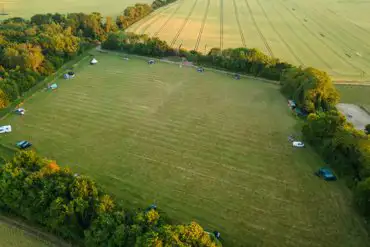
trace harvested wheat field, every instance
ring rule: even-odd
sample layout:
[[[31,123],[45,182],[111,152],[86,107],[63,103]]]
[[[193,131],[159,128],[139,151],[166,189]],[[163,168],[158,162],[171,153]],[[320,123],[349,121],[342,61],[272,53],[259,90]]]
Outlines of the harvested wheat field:
[[[370,1],[329,1],[277,0],[180,0],[173,4],[157,11],[132,26],[129,31],[159,37],[166,40],[173,47],[183,47],[205,53],[214,47],[224,48],[239,47],[257,48],[269,55],[289,62],[296,65],[312,66],[326,71],[337,80],[364,80],[370,78],[370,45],[368,41],[370,37],[370,16],[367,11],[370,7]]]
[[[127,7],[135,4],[139,2],[142,3],[147,3],[149,4],[153,2],[152,0],[126,0],[122,1],[114,0],[103,1],[99,0],[57,0],[59,1],[47,0],[0,0],[0,11],[2,11],[4,6],[4,12],[8,13],[8,16],[0,16],[0,20],[3,19],[13,17],[18,17],[29,18],[33,15],[37,14],[54,13],[58,12],[61,13],[70,13],[81,12],[85,13],[98,12],[102,13],[105,17],[106,15],[114,17],[118,15]]]

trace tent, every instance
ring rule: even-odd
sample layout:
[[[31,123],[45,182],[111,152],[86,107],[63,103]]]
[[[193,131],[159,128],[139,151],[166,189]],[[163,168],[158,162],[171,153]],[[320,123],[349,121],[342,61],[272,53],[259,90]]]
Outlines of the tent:
[[[91,65],[94,65],[98,63],[98,62],[94,57],[90,62]]]
[[[54,90],[58,88],[58,86],[55,82],[53,85],[52,83],[49,87],[49,89],[50,89]]]

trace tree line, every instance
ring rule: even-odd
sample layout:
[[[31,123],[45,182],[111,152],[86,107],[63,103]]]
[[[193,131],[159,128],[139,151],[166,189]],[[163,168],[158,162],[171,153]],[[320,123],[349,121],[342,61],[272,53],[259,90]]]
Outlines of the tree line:
[[[104,49],[116,50],[154,57],[179,56],[200,66],[212,67],[236,73],[245,74],[272,80],[280,81],[281,91],[284,96],[295,101],[298,108],[308,115],[302,130],[305,141],[311,144],[323,158],[340,176],[348,181],[348,185],[354,190],[356,205],[365,216],[370,216],[370,145],[369,132],[355,129],[335,107],[339,100],[340,96],[331,79],[327,73],[311,67],[305,68],[293,65],[268,56],[256,49],[240,48],[220,50],[219,48],[213,48],[207,54],[170,47],[166,42],[154,37],[120,31],[109,33],[107,39],[101,44]]]
[[[196,221],[185,225],[175,224],[162,212],[155,207],[149,207],[145,209],[133,209],[125,207],[112,197],[104,192],[94,181],[87,177],[72,173],[70,169],[60,167],[54,162],[41,157],[31,151],[18,153],[0,169],[0,207],[2,211],[9,212],[25,218],[46,228],[57,235],[76,244],[92,247],[97,246],[108,246],[112,247],[119,246],[135,246],[139,247],[158,246],[185,246],[216,247],[221,245],[214,235],[207,233]]]

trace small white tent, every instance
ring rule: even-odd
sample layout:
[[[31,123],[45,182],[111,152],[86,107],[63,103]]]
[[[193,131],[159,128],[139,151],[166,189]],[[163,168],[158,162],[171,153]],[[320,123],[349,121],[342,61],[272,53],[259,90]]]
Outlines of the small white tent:
[[[90,63],[92,65],[97,64],[99,62],[94,58],[93,58]]]

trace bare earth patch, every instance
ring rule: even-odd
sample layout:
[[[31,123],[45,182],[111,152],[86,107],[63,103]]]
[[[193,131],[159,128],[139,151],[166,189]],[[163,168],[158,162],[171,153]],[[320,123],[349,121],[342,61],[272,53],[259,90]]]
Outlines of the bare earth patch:
[[[341,103],[337,105],[338,110],[344,114],[349,122],[351,122],[355,127],[356,128],[360,130],[364,130],[365,126],[366,125],[370,123],[370,115],[364,110],[360,107],[356,105],[352,104],[347,104]]]

